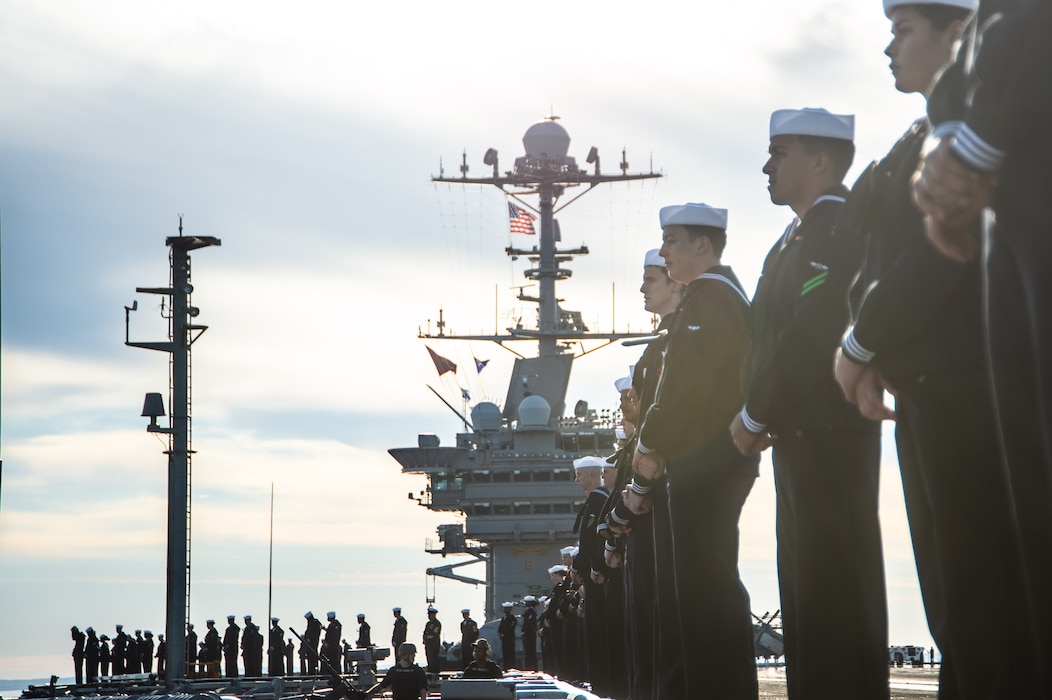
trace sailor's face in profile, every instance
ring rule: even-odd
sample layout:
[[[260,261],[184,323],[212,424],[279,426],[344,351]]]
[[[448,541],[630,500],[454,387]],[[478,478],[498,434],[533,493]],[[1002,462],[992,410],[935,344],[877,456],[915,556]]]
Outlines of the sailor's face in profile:
[[[772,203],[779,205],[788,205],[798,200],[802,189],[807,181],[808,169],[813,159],[809,158],[799,137],[794,135],[777,135],[771,138],[768,151],[770,156],[763,168],[763,173],[768,176],[769,183],[768,188]]]
[[[696,265],[695,260],[700,253],[700,241],[704,240],[704,236],[699,236],[692,240],[685,226],[672,224],[664,227],[662,234],[662,245],[658,253],[664,258],[669,277],[674,280],[685,283],[691,282],[697,274],[694,270]]]
[[[894,8],[891,13],[891,30],[893,37],[884,52],[891,61],[890,68],[895,79],[895,88],[901,92],[928,94],[942,68],[953,58],[956,42],[960,39],[964,25],[963,21],[955,21],[942,31],[935,29],[930,21],[918,12],[915,6],[905,5]]]
[[[644,267],[643,280],[639,291],[644,295],[644,309],[651,313],[662,313],[668,308],[676,289],[676,283],[670,279],[664,268],[652,265]]]

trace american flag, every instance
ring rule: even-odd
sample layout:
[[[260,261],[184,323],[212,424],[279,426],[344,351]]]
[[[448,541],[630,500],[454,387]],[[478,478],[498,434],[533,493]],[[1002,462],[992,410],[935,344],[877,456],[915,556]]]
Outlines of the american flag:
[[[535,235],[535,231],[533,227],[533,222],[537,218],[528,211],[517,206],[513,202],[508,202],[511,233],[516,233],[530,235]]]

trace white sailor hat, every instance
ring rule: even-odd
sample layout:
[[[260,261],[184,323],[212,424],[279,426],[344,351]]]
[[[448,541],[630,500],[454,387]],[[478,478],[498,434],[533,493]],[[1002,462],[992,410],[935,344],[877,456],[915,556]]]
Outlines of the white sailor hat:
[[[528,595],[524,597],[524,602],[528,603],[535,602],[536,602],[536,597],[532,595]]]
[[[215,624],[215,620],[213,619],[207,619],[206,622],[206,624]]]
[[[631,388],[631,376],[626,376],[617,379],[614,383],[615,384],[615,388],[618,392],[622,392],[627,391]]]
[[[919,4],[932,5],[940,5],[958,8],[971,12],[975,12],[978,7],[978,0],[883,0],[884,9],[886,16],[890,18],[892,11],[896,8],[903,5],[915,5]]]
[[[463,614],[470,614],[470,609],[466,608],[465,608],[461,610],[462,615]]]
[[[232,614],[230,614],[226,616],[229,621],[232,621],[236,619],[236,616]]]
[[[593,467],[601,467],[605,466],[605,461],[603,458],[595,456],[588,456],[580,458],[574,460],[574,466],[575,470],[580,470]]]
[[[153,636],[153,634],[151,630],[145,630],[143,633],[144,635],[148,637]]]
[[[659,249],[653,249],[646,252],[644,262],[644,267],[652,266],[661,267],[666,267],[666,263],[663,257],[659,253]]]
[[[363,613],[358,613],[356,617],[361,620],[364,619],[365,619],[365,614]]]
[[[505,601],[507,602],[502,603],[502,608],[512,608],[513,606],[514,605],[510,602]]]
[[[250,621],[252,620],[252,616],[251,614],[247,614],[244,616],[244,620],[246,621]]]
[[[574,547],[573,545],[570,545],[560,549],[560,554],[565,556],[566,555],[572,555]]]
[[[279,621],[279,617],[275,616],[273,616],[270,618],[272,622],[276,622],[275,623]]]
[[[121,624],[117,624],[116,623],[115,628],[119,630],[123,629],[123,625]]]
[[[703,203],[687,203],[682,205],[672,205],[661,208],[659,215],[660,224],[662,228],[672,225],[699,226],[706,226],[724,230],[727,228],[728,214],[727,210],[713,207]]]
[[[192,623],[188,623],[187,626],[188,629],[192,629],[194,628],[194,624]]]
[[[327,613],[327,618],[329,619],[333,619],[337,616],[336,615],[335,611],[330,611],[328,612]]]
[[[560,564],[549,567],[548,572],[551,576],[557,573],[565,573],[566,569],[567,568],[563,565]]]
[[[571,549],[571,556],[572,556],[576,557],[579,553],[580,549],[578,546],[573,546]]]
[[[93,627],[90,626],[85,629],[85,633],[90,633],[94,632],[94,631]]]
[[[436,608],[432,606],[428,606],[427,611],[428,614],[434,613],[438,613]]]
[[[803,109],[786,109],[773,111],[770,121],[770,138],[781,135],[812,136],[854,141],[854,115],[841,115],[833,114],[822,108],[805,108]]]
[[[393,607],[392,610],[394,612],[401,612],[401,608],[399,607]]]

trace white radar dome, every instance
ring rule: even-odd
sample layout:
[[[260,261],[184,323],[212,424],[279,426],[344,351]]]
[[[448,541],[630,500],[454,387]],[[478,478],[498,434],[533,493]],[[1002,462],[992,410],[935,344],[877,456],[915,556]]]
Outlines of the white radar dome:
[[[523,399],[520,403],[518,409],[519,423],[520,427],[547,427],[549,423],[551,408],[548,402],[542,397],[538,395],[532,395]]]
[[[549,118],[536,123],[528,128],[522,140],[528,157],[561,160],[567,155],[570,142],[570,138],[567,131],[553,119]]]

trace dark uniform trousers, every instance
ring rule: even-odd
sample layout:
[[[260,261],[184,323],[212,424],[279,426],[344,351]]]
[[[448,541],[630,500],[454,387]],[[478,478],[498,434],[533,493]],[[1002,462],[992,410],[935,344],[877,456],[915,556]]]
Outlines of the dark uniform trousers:
[[[777,557],[789,695],[792,699],[851,698],[855,700],[885,700],[889,697],[886,593],[878,509],[880,434],[875,432],[808,428],[780,433],[773,452],[777,505]],[[831,639],[830,634],[837,629],[844,633]]]
[[[607,689],[609,696],[613,698],[628,698],[629,677],[626,666],[626,651],[624,635],[625,626],[625,602],[624,579],[621,570],[606,571],[604,587],[605,611],[607,633],[606,640],[608,672]]]
[[[655,565],[653,531],[653,514],[646,514],[632,518],[632,530],[626,541],[624,560],[622,565],[624,586],[623,600],[625,627],[624,641],[625,657],[625,668],[629,682],[629,696],[634,700],[650,700],[654,698],[654,670],[657,627],[656,623],[657,609],[655,598]]]
[[[655,564],[653,577],[655,600],[655,646],[653,650],[654,670],[652,697],[662,700],[682,698],[686,695],[683,658],[683,648],[680,626],[680,611],[677,598],[674,562],[669,550],[673,538],[667,479],[662,478],[655,481],[651,487]]]
[[[738,523],[742,508],[757,476],[759,457],[741,457],[725,430],[706,449],[706,457],[689,456],[667,464],[669,521],[672,537],[672,550],[683,669],[683,693],[661,694],[660,698],[718,698],[722,700],[755,699],[758,694],[749,596],[740,578],[738,569],[739,535]]]
[[[940,699],[1037,697],[1037,688],[1030,686],[1028,666],[1035,664],[1026,636],[1019,632],[1026,628],[1023,584],[1017,550],[1006,473],[1002,466],[985,373],[978,370],[934,373],[896,380],[896,438],[906,504],[919,578],[930,629],[943,654],[939,695]]]

